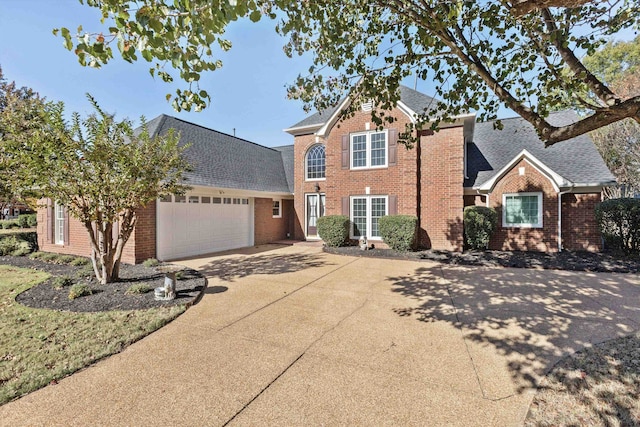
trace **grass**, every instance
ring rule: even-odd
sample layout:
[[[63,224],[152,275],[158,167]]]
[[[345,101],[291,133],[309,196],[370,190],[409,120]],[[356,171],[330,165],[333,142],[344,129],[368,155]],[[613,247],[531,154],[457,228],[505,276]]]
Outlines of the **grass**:
[[[37,231],[36,230],[35,226],[31,228],[18,228],[6,229],[0,228],[0,235],[13,234],[28,233]]]
[[[591,426],[640,426],[640,332],[630,336],[605,342],[579,352],[562,360],[551,371],[543,380],[531,406],[525,425],[530,426],[586,425]]]
[[[186,310],[184,306],[175,306],[136,311],[116,311],[96,313],[78,313],[29,308],[16,302],[15,296],[50,277],[45,273],[0,264],[0,343],[0,405],[44,386],[55,380],[60,379],[105,357],[121,351],[127,346],[163,326]]]

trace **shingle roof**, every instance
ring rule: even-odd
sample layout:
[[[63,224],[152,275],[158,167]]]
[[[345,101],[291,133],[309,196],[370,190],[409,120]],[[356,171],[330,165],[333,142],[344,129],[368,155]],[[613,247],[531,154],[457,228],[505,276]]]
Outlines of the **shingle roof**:
[[[426,110],[429,111],[435,109],[438,101],[436,99],[403,85],[400,85],[400,100],[415,112],[420,114]],[[292,126],[291,129],[315,125],[321,125],[330,119],[345,99],[343,98],[337,105],[324,111],[315,113]]]
[[[464,187],[479,187],[491,178],[524,150],[528,152],[556,173],[575,184],[600,184],[609,183],[615,180],[588,135],[584,135],[558,143],[546,148],[531,124],[521,118],[501,119],[504,128],[500,130],[494,129],[494,122],[476,123],[473,141],[467,145],[467,178],[464,183]],[[563,111],[550,114],[548,120],[552,125],[559,126],[569,124],[579,120],[573,111]]]
[[[163,114],[148,122],[147,127],[150,135],[165,134],[171,127],[180,133],[180,145],[191,144],[185,152],[185,157],[193,167],[193,171],[185,173],[187,184],[214,187],[284,193],[293,193],[287,177],[293,177],[293,146],[274,149],[210,129]]]

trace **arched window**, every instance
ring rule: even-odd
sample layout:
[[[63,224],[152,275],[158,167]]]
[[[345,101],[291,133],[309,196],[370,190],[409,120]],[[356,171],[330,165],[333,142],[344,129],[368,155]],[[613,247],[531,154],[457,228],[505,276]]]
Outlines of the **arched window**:
[[[318,144],[311,147],[307,153],[306,160],[306,179],[310,180],[321,179],[325,179],[325,146],[321,144]]]

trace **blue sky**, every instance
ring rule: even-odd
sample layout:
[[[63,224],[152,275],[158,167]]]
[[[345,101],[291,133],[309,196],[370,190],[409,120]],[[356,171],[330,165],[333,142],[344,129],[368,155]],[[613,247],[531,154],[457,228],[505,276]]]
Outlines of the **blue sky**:
[[[148,63],[143,60],[130,64],[117,58],[106,66],[98,70],[80,66],[74,54],[63,48],[61,38],[52,35],[52,29],[64,26],[74,30],[80,24],[88,31],[99,29],[99,10],[79,4],[79,0],[0,0],[0,62],[6,79],[32,88],[49,99],[64,102],[68,112],[76,111],[85,114],[92,110],[84,94],[89,92],[96,98],[103,109],[134,120],[143,115],[149,120],[163,113],[175,116],[232,135],[235,127],[236,136],[267,146],[275,146],[293,143],[293,137],[281,131],[306,117],[301,102],[286,99],[286,85],[294,81],[298,74],[308,69],[310,62],[308,58],[287,58],[281,49],[285,41],[275,33],[273,22],[266,19],[255,25],[247,20],[234,23],[228,28],[226,36],[233,44],[231,51],[222,54],[223,68],[203,75],[200,84],[212,97],[212,104],[202,112],[176,113],[166,101],[165,95],[174,91],[175,87],[151,78],[148,72]],[[433,95],[426,82],[418,81],[417,90]],[[513,116],[510,110],[504,109],[502,116]],[[633,31],[628,31],[627,39],[633,38]],[[412,86],[414,82],[411,78],[405,84]]]

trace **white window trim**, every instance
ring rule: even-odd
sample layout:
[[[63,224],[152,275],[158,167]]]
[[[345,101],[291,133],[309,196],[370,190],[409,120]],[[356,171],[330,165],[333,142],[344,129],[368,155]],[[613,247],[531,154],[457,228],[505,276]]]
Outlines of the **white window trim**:
[[[278,204],[278,213],[277,215],[273,215],[273,218],[281,218],[282,216],[282,200],[280,199],[272,199],[272,214],[273,212],[274,206],[273,206],[276,201]]]
[[[371,233],[372,230],[371,201],[374,198],[385,198],[385,212],[384,216],[389,215],[389,204],[388,195],[361,195],[357,196],[350,196],[349,216],[350,218],[350,229],[349,231],[350,239],[357,239],[362,236],[355,236],[354,232],[353,211],[354,213],[353,204],[354,199],[366,199],[366,223],[367,233],[366,238],[372,240],[382,240],[382,236],[373,236]]]
[[[381,130],[383,131],[375,130],[353,133],[349,134],[349,165],[351,170],[377,169],[382,168],[387,168],[389,159],[389,140],[388,129]],[[385,163],[382,165],[371,166],[371,134],[385,133]],[[353,166],[353,137],[364,135],[366,136],[366,157],[365,166]]]
[[[325,148],[325,177],[323,178],[308,178],[308,156],[310,151],[315,147],[319,145],[325,145],[323,144],[313,144],[308,148],[304,158],[304,173],[305,181],[307,182],[322,181],[326,181],[326,145]]]
[[[54,210],[54,244],[59,245],[64,245],[64,229],[65,225],[64,223],[65,219],[64,214],[64,207],[58,203],[55,203]]]
[[[502,196],[502,228],[543,228],[543,192],[520,192],[518,193],[504,193]],[[534,224],[529,223],[515,224],[510,224],[506,222],[506,200],[508,196],[538,196],[538,222]]]

